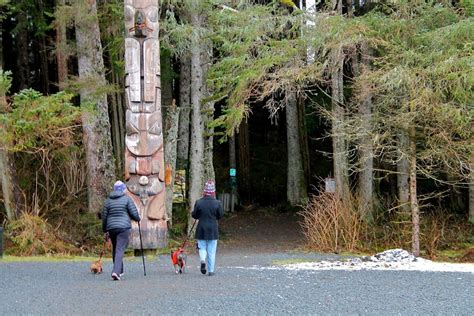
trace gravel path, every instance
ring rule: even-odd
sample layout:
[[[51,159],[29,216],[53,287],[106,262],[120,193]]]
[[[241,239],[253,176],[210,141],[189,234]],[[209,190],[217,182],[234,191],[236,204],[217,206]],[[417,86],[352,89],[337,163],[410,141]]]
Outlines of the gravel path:
[[[189,253],[190,270],[184,275],[175,275],[168,256],[147,259],[147,277],[143,276],[141,258],[128,258],[125,264],[126,274],[123,281],[115,282],[110,280],[111,262],[105,262],[105,273],[95,276],[88,272],[89,262],[28,262],[8,263],[0,261],[0,315],[33,314],[56,314],[74,315],[109,314],[167,314],[245,315],[332,314],[368,314],[372,315],[399,314],[427,314],[472,315],[474,308],[474,273],[462,273],[399,271],[292,271],[281,269],[268,269],[276,264],[301,260],[332,260],[335,256],[285,252],[275,253],[235,252],[223,252],[218,255],[216,275],[211,277],[201,275],[198,266],[198,256],[194,253]]]

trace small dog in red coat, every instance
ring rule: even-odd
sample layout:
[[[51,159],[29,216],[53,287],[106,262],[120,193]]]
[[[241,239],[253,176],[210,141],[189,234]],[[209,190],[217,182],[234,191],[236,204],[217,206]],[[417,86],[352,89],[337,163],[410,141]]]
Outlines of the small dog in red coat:
[[[176,275],[177,274],[181,274],[185,272],[187,256],[184,252],[184,249],[180,247],[181,248],[179,248],[173,252],[171,252],[171,256],[172,262],[174,266]]]

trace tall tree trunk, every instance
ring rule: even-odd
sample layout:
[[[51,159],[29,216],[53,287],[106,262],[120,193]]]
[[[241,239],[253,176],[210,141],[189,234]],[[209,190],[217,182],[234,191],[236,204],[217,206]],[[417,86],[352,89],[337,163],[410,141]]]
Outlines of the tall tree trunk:
[[[469,221],[474,224],[474,153],[471,153],[470,170],[469,192]]]
[[[410,164],[409,168],[410,174],[410,204],[412,216],[412,251],[415,256],[420,256],[420,221],[419,208],[417,196],[417,185],[416,172],[417,174],[416,166],[417,162],[416,157],[416,147],[414,127],[411,128],[410,151]]]
[[[343,124],[345,117],[345,110],[343,106],[344,99],[343,92],[343,63],[344,57],[341,46],[337,49],[333,50],[331,79],[332,87],[332,129],[333,151],[333,161],[334,177],[336,185],[336,196],[344,202],[346,206],[351,207],[348,171],[347,142],[344,135]]]
[[[238,137],[238,170],[237,174],[239,175],[239,195],[242,202],[249,203],[250,201],[251,182],[250,179],[250,155],[249,132],[249,128],[247,120],[244,119],[241,123],[239,128]]]
[[[40,69],[40,83],[41,89],[44,94],[49,94],[49,83],[48,56],[48,52],[46,42],[46,34],[40,33],[37,37],[39,51]],[[42,13],[44,10],[43,0],[37,0],[36,2],[38,11]]]
[[[300,147],[301,149],[303,168],[304,172],[305,190],[307,193],[307,187],[311,180],[310,155],[309,151],[308,136],[306,122],[305,99],[300,95],[298,95],[297,102],[298,108],[299,130]]]
[[[166,206],[167,218],[170,226],[172,226],[172,213],[174,185],[175,173],[176,169],[177,151],[177,136],[178,132],[179,116],[180,108],[177,107],[173,99],[171,106],[168,108],[167,113],[165,127],[164,131],[165,141],[165,162],[167,173],[165,179],[168,177],[171,177],[165,182],[166,186]],[[170,172],[172,174],[167,174]]]
[[[211,180],[215,181],[215,174],[213,162],[213,140],[214,128],[208,125],[214,120],[214,102],[207,102],[204,104],[202,104],[203,120],[204,130],[204,175],[204,181]],[[210,46],[203,43],[201,43],[202,47],[201,52],[202,56],[201,56],[203,72],[203,89],[202,91],[204,99],[210,96],[209,92],[205,83],[205,78],[207,75],[208,70],[210,66],[210,58],[212,54]]]
[[[5,142],[4,131],[4,126],[0,120],[0,166],[1,184],[3,196],[3,203],[5,208],[7,220],[11,221],[18,217],[19,204],[17,187],[16,180],[16,170],[13,157],[7,150],[9,145]],[[0,90],[0,113],[5,113],[7,110],[8,104],[7,106],[6,91]],[[0,54],[0,71],[3,72],[3,54]],[[0,53],[2,53],[1,48],[0,49]]]
[[[194,39],[191,51],[191,83],[190,91],[191,113],[190,139],[189,178],[189,211],[192,212],[195,202],[201,197],[204,181],[204,140],[203,136],[204,132],[204,124],[201,112],[201,101],[203,97],[204,81],[202,63],[202,47],[200,39]],[[192,26],[197,29],[201,27],[203,22],[202,17],[196,12],[190,12]],[[189,223],[188,228],[190,228],[192,219],[189,215]]]
[[[235,172],[237,169],[236,145],[235,136],[235,132],[234,135],[230,136],[229,139],[229,169],[233,169]],[[237,194],[238,190],[237,181],[237,176],[235,175],[230,177],[231,196],[230,211],[233,212],[234,210],[234,206],[238,203]]]
[[[93,83],[81,89],[80,94],[81,103],[85,108],[92,107],[92,110],[83,111],[82,122],[86,152],[88,179],[88,207],[90,212],[99,212],[115,178],[110,131],[110,124],[108,113],[107,95],[103,94],[97,96],[93,93],[99,86],[106,86],[102,53],[102,46],[100,40],[100,33],[97,15],[96,0],[84,0],[80,2],[81,7],[76,11],[83,13],[76,16],[76,34],[78,54],[78,67],[80,80],[84,83]]]
[[[191,64],[190,57],[187,55],[181,59],[180,66],[180,81],[179,98],[180,116],[179,120],[178,143],[177,165],[179,169],[187,169],[188,165],[189,155],[190,129],[190,80],[191,72],[190,68]]]
[[[353,17],[354,13],[353,11],[353,7],[354,1],[352,0],[345,0],[346,2],[347,13],[348,17]]]
[[[287,171],[287,201],[293,206],[298,204],[307,195],[306,190],[305,176],[304,172],[303,159],[300,146],[298,108],[296,93],[290,92],[287,97],[286,112],[287,149],[288,168]]]
[[[64,85],[67,79],[68,71],[68,65],[67,56],[64,51],[67,44],[67,40],[66,31],[67,33],[66,25],[58,23],[56,26],[56,57],[58,73],[58,85],[61,89]],[[57,3],[58,6],[65,6],[65,0],[58,0]]]
[[[160,53],[160,63],[161,95],[161,101],[164,106],[162,108],[165,117],[167,115],[166,111],[170,108],[170,106],[173,102],[173,90],[172,65],[171,54],[166,50],[162,50]]]
[[[123,141],[123,121],[122,123],[123,115],[120,113],[123,112],[122,99],[122,93],[118,91],[111,94],[111,99],[111,104],[110,104],[112,116],[111,120],[112,130],[112,141],[113,145],[115,162],[116,174],[120,175],[124,174],[123,169],[124,164],[123,157],[124,150]],[[117,76],[113,70],[111,76],[113,85],[117,87],[121,86],[118,80]]]
[[[31,77],[29,63],[29,51],[28,47],[29,41],[28,37],[27,20],[26,13],[22,12],[17,14],[18,25],[22,26],[19,30],[16,38],[17,50],[17,60],[19,83],[19,90],[25,89],[31,87]]]
[[[343,3],[342,5],[343,0],[331,0],[331,4],[332,8],[331,9],[335,11],[340,15],[342,15],[342,13]]]
[[[408,214],[410,211],[410,200],[409,177],[409,163],[408,154],[410,150],[410,145],[408,136],[404,130],[399,131],[398,140],[399,155],[397,163],[397,178],[398,198],[398,202],[399,208],[402,213]]]
[[[373,158],[373,147],[371,134],[372,128],[372,95],[369,87],[363,85],[362,90],[363,100],[359,105],[359,112],[361,119],[362,136],[359,146],[360,171],[359,176],[359,194],[358,198],[359,204],[359,209],[364,216],[369,221],[374,221],[374,209],[373,207],[374,189],[373,185],[374,181]],[[369,50],[363,45],[361,49],[361,68],[368,70],[369,64]]]

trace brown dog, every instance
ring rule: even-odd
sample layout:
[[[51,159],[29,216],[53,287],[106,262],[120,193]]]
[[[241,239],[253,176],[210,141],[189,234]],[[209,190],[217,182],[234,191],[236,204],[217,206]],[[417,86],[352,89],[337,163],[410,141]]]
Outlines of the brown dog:
[[[98,260],[91,263],[90,268],[91,273],[98,274],[102,273],[103,271],[103,269],[102,258],[105,252],[107,243],[109,240],[108,234],[107,233],[104,241],[103,248],[101,252]]]
[[[102,273],[103,272],[102,257],[102,256],[98,259],[100,260],[94,261],[95,262],[91,263],[90,268],[91,273],[98,274]]]

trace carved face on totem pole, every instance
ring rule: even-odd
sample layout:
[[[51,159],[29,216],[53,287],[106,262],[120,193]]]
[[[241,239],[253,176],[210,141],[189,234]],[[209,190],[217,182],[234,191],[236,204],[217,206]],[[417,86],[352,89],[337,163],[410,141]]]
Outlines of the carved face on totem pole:
[[[158,0],[125,0],[125,25],[126,29],[125,50],[125,94],[127,106],[126,114],[125,161],[125,178],[127,182],[128,193],[135,202],[142,218],[141,227],[145,249],[153,249],[158,248],[166,232],[165,189],[164,178],[165,178],[161,102],[160,80],[159,21]],[[136,245],[134,230],[132,229],[131,247],[139,250],[140,244]]]

